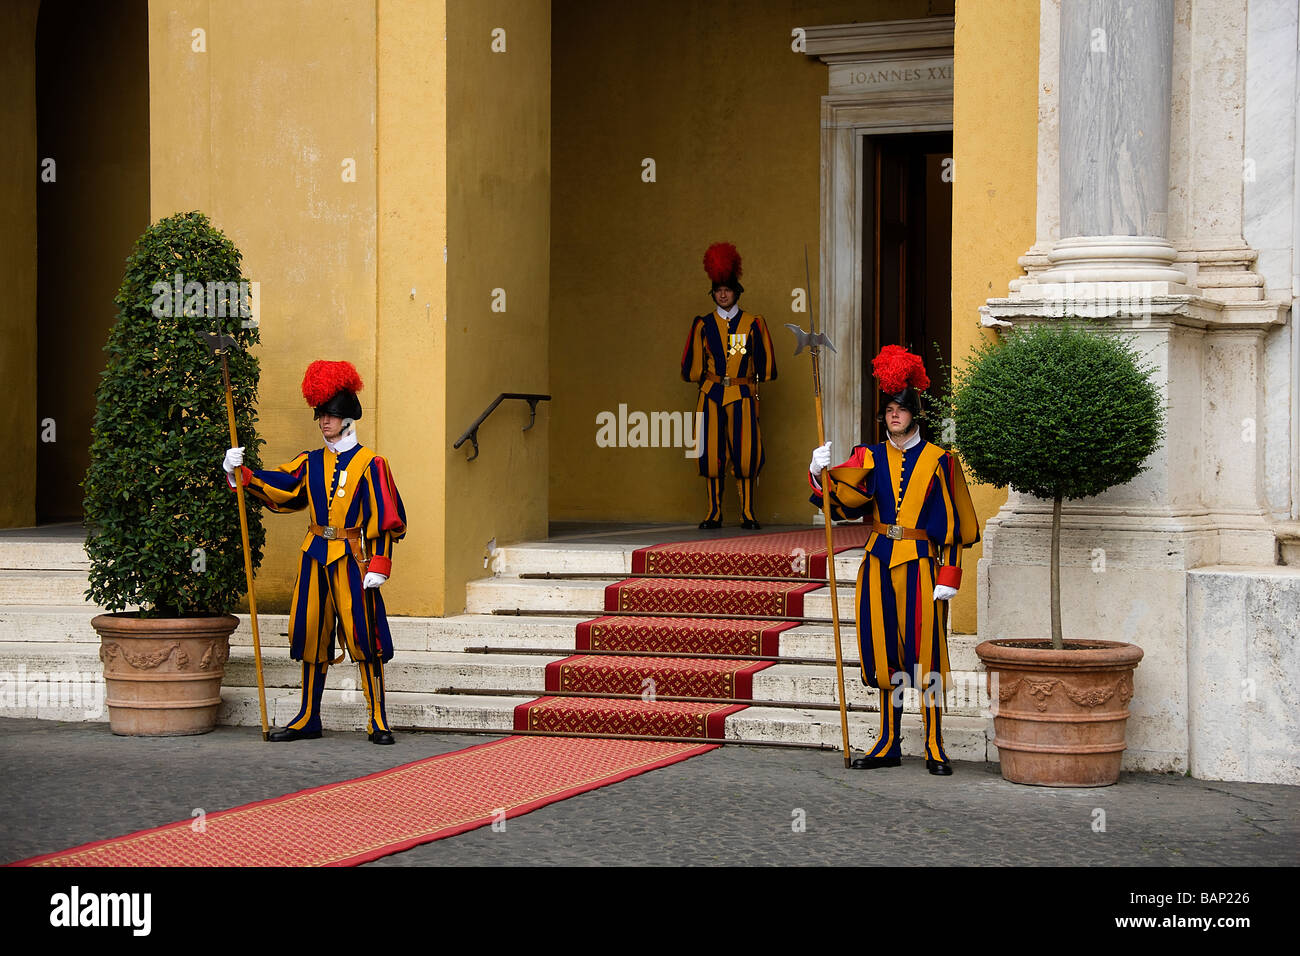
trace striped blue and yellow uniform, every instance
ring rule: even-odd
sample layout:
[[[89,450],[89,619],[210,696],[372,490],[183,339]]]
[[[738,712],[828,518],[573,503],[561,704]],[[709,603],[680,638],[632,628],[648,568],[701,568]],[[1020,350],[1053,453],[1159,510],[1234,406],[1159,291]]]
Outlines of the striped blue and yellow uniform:
[[[751,489],[765,462],[760,426],[760,413],[757,383],[775,380],[777,371],[771,339],[763,316],[740,310],[729,320],[714,312],[694,318],[681,360],[681,378],[700,385],[696,409],[701,453],[698,459],[699,474],[709,480],[711,518],[720,519],[721,483],[729,456],[735,477],[740,481],[741,513],[752,519]],[[742,379],[728,383],[725,379]]]
[[[275,512],[308,511],[309,525],[300,549],[300,563],[290,609],[289,633],[291,657],[304,663],[303,709],[290,728],[319,727],[319,704],[328,665],[342,659],[341,651],[335,660],[335,633],[339,633],[351,659],[358,663],[371,718],[370,731],[388,728],[383,706],[382,662],[392,658],[393,645],[380,588],[373,588],[373,619],[369,619],[363,579],[367,570],[391,576],[393,547],[406,533],[405,510],[386,461],[364,446],[356,445],[338,454],[326,447],[304,452],[285,464],[266,470],[241,469],[245,490]],[[311,531],[311,524],[324,528],[360,528],[365,541],[368,567],[361,566],[349,540]]]
[[[925,532],[925,539],[897,538],[873,532],[866,542],[864,559],[856,580],[856,617],[864,683],[881,689],[881,739],[870,756],[895,756],[898,752],[899,695],[890,692],[903,684],[922,690],[927,756],[944,761],[939,722],[943,692],[951,686],[947,641],[947,603],[933,600],[935,585],[960,586],[962,550],[980,540],[979,524],[958,458],[923,440],[902,452],[890,442],[855,448],[849,460],[829,471],[832,518],[837,521],[864,517],[868,522]],[[820,508],[823,500],[814,482],[813,503]]]

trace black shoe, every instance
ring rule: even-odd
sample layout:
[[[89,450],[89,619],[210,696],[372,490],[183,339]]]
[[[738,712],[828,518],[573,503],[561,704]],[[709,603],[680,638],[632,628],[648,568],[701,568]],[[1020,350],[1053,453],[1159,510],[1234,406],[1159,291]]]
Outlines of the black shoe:
[[[389,731],[385,730],[378,730],[368,734],[368,738],[372,743],[382,745],[391,745],[395,743],[394,735]]]
[[[852,769],[875,769],[901,766],[901,757],[896,756],[892,757],[869,756],[869,755],[854,760],[851,765]]]
[[[290,742],[300,740],[318,739],[322,737],[321,729],[307,730],[287,728],[283,730],[271,732],[268,738],[269,742]]]
[[[761,530],[761,524],[755,520],[751,519],[745,519],[741,524],[742,529],[751,530]]]
[[[722,524],[721,520],[705,519],[699,523],[699,530],[713,530],[721,528]]]
[[[927,757],[926,764],[928,772],[933,775],[948,776],[954,774],[951,766],[947,760],[935,760]]]

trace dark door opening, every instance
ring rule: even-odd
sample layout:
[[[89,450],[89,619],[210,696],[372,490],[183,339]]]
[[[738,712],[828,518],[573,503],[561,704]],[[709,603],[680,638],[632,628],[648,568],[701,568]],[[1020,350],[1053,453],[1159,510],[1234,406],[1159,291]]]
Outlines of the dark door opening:
[[[133,242],[149,224],[148,4],[143,0],[91,5],[75,0],[44,0],[39,11],[36,41],[36,140],[40,179],[37,183],[37,423],[35,512],[38,524],[81,520],[83,508],[82,482],[87,470],[96,391],[106,360],[103,349],[116,315],[114,301]]]
[[[877,421],[881,397],[871,370],[871,361],[885,345],[899,344],[922,356],[932,382],[931,393],[939,393],[942,375],[951,365],[952,137],[951,132],[871,136],[864,138],[862,282],[863,352],[861,435],[866,442],[883,441],[884,431]]]

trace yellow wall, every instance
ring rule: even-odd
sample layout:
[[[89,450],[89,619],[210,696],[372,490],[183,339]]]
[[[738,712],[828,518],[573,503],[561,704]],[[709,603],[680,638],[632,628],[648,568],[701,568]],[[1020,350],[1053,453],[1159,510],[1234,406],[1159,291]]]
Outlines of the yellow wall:
[[[182,210],[201,209],[242,250],[247,278],[261,283],[258,310],[262,340],[259,433],[265,440],[263,462],[274,465],[320,443],[319,432],[299,390],[305,367],[314,359],[352,360],[367,387],[359,394],[365,414],[357,426],[360,441],[373,446],[382,411],[376,404],[377,340],[376,8],[345,0],[305,3],[266,3],[261,0],[170,0],[150,3],[151,214],[154,221]],[[303,531],[302,517],[265,514],[268,543],[258,582],[259,607],[270,612],[287,608]],[[401,488],[405,448],[378,448],[390,459]],[[428,514],[433,504],[407,497],[408,510]],[[356,182],[343,181],[345,159],[356,161]],[[205,30],[206,53],[194,51],[194,30]]]
[[[466,581],[484,575],[487,544],[546,537],[551,406],[539,405],[536,425],[525,434],[529,408],[521,401],[504,402],[479,429],[480,457],[469,463],[470,443],[452,451],[451,444],[500,392],[548,393],[551,381],[547,365],[551,208],[551,11],[549,1],[522,3],[506,0],[452,0],[447,13],[448,57],[448,265],[446,399],[446,436],[439,447],[446,455],[446,612],[463,610]],[[493,310],[494,290],[504,290],[504,312]],[[504,31],[504,52],[493,51],[494,31]]]
[[[0,311],[0,380],[5,386],[5,400],[0,403],[0,446],[7,450],[6,474],[0,499],[0,527],[25,527],[35,523],[37,417],[36,400],[36,256],[38,161],[36,146],[35,48],[38,0],[0,4],[0,88],[6,92],[0,99],[0,127],[5,133],[5,148],[0,151],[0,263],[0,280],[5,290],[5,305]]]
[[[394,574],[384,589],[385,603],[393,614],[442,615],[446,569],[444,503],[446,496],[447,401],[444,386],[447,365],[446,326],[447,267],[441,253],[447,237],[447,165],[446,6],[442,0],[379,0],[378,7],[378,321],[375,336],[376,369],[371,397],[377,407],[374,445],[389,459],[408,514],[408,538],[395,549]]]
[[[779,4],[727,0],[706,4],[682,0],[610,4],[595,0],[575,0],[554,6],[551,383],[555,399],[551,422],[551,519],[697,522],[706,510],[704,484],[681,448],[597,448],[596,415],[603,411],[694,411],[697,388],[680,380],[679,361],[692,317],[713,308],[700,259],[710,242],[732,240],[744,258],[742,307],[765,316],[776,349],[779,378],[761,389],[762,433],[768,459],[756,495],[756,515],[766,523],[808,523],[812,517],[804,471],[817,436],[808,353],[795,358],[786,321],[808,326],[808,313],[791,313],[791,290],[804,286],[804,243],[816,283],[820,230],[820,99],[828,90],[827,66],[791,49],[792,28],[849,21],[922,17],[950,11],[922,0],[808,0]],[[723,514],[729,525],[738,524],[735,483],[728,480]],[[656,182],[642,182],[644,158],[655,160]]]
[[[1038,0],[1007,0],[993,4],[979,0],[958,0],[955,41],[953,261],[952,288],[954,365],[959,368],[972,345],[994,333],[980,329],[977,310],[987,299],[1006,296],[1008,281],[1024,273],[1016,262],[1035,242],[1038,55]],[[977,544],[965,555],[966,582],[953,606],[953,628],[960,633],[976,632],[974,569],[982,548]],[[971,487],[978,516],[986,522],[1006,501],[1006,492],[983,486]]]

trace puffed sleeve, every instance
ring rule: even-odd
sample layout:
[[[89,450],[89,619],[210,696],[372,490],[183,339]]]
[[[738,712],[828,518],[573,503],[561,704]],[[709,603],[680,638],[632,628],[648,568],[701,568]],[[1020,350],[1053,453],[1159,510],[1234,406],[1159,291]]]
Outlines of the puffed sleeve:
[[[759,382],[773,381],[778,377],[774,350],[768,329],[762,315],[754,315],[754,327],[749,357],[750,361],[750,375]]]
[[[308,503],[307,478],[307,452],[303,452],[293,460],[272,469],[256,470],[243,466],[239,469],[240,478],[246,491],[269,507],[273,512],[291,512],[304,509]],[[228,474],[227,483],[233,490],[234,486]]]
[[[871,509],[871,476],[874,469],[874,459],[869,448],[863,444],[855,447],[849,459],[840,465],[829,469],[831,517],[833,521],[853,520],[868,514]],[[821,489],[813,475],[809,472],[808,479],[813,492],[809,500],[820,510],[823,505]]]
[[[386,460],[376,455],[367,470],[367,485],[362,498],[362,516],[366,536],[370,545],[371,560],[368,570],[385,575],[391,575],[393,546],[406,534],[406,519],[404,507]]]
[[[703,324],[700,317],[696,317],[693,321],[681,359],[681,374],[684,381],[699,383],[705,371],[705,346],[703,340]]]
[[[980,541],[980,527],[959,459],[949,452],[940,460],[937,478],[941,495],[942,509],[936,509],[935,518],[942,518],[943,528],[930,527],[931,539],[938,544],[939,567],[936,576],[936,584],[960,588],[962,550]]]

